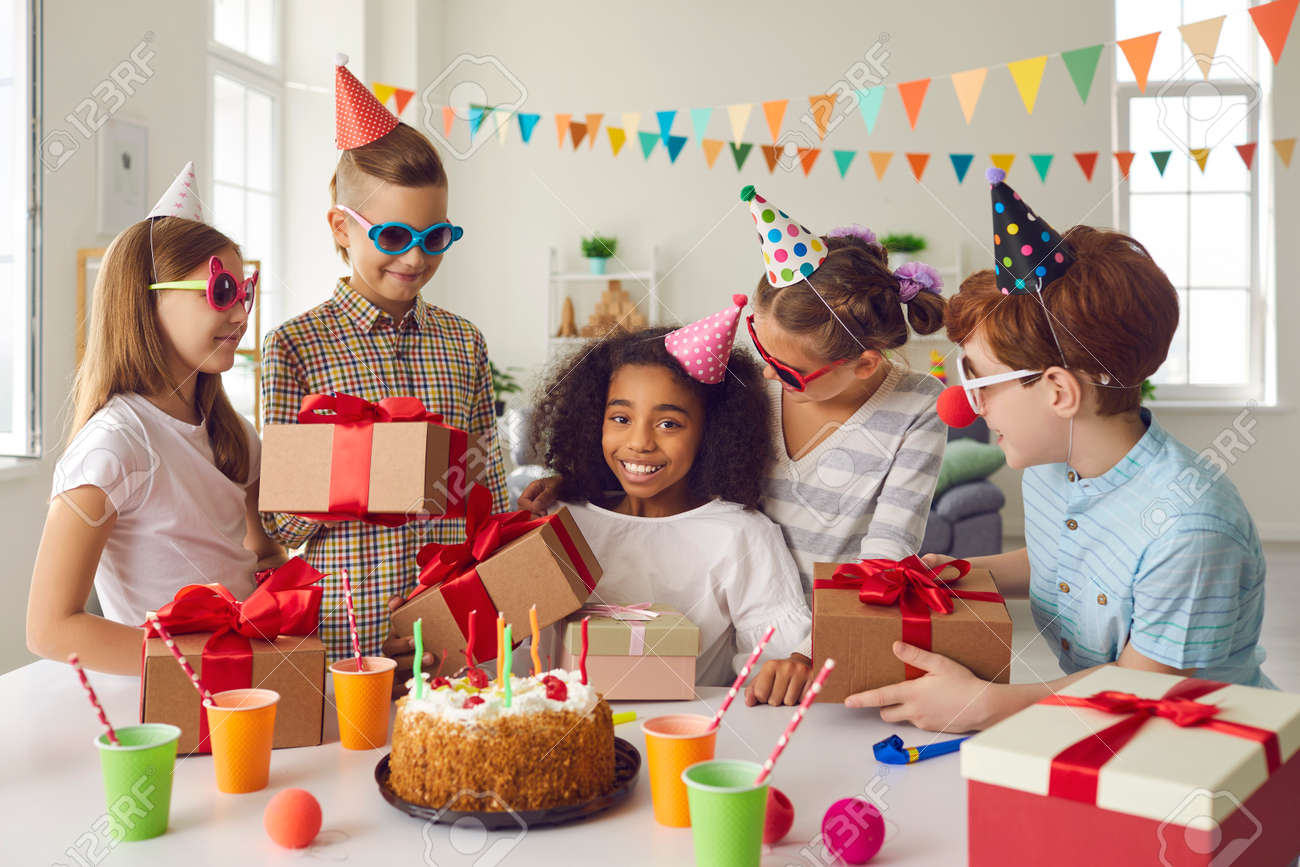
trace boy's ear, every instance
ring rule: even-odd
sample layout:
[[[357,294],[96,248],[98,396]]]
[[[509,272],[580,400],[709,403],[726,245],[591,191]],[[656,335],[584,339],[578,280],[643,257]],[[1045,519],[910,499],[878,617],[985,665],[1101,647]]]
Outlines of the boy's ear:
[[[327,221],[336,244],[345,249],[349,247],[349,238],[347,230],[347,217],[342,211],[335,207],[331,207],[327,212]]]
[[[1044,383],[1048,390],[1049,407],[1059,417],[1065,419],[1073,418],[1081,409],[1084,395],[1082,382],[1064,367],[1054,366],[1048,368],[1043,375]]]

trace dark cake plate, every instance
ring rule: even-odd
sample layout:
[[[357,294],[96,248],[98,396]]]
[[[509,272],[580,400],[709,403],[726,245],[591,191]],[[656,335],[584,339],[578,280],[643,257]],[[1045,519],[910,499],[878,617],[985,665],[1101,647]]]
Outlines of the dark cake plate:
[[[519,828],[521,822],[526,828],[566,823],[587,818],[614,806],[627,798],[635,784],[641,765],[641,754],[632,744],[622,738],[615,738],[615,771],[614,786],[610,792],[582,803],[539,810],[515,811],[463,811],[441,810],[408,801],[398,796],[389,786],[389,755],[385,755],[376,766],[375,778],[382,796],[395,808],[411,816],[436,823],[452,824],[461,819],[474,818],[488,830]]]

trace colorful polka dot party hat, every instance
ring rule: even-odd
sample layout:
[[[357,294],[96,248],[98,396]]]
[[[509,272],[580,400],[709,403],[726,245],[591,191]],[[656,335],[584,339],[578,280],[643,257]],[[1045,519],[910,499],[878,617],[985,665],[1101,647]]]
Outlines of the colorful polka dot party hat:
[[[345,68],[349,58],[343,54],[337,54],[335,62],[336,146],[341,150],[349,150],[372,142],[391,132],[398,124],[398,119],[354,76]]]
[[[195,164],[190,160],[183,168],[145,219],[164,217],[177,217],[204,223],[202,213],[202,204],[195,188]]]
[[[1017,193],[1005,183],[1005,170],[990,167],[985,175],[991,186],[995,252],[995,272],[997,284],[1003,294],[1030,294],[1038,292],[1063,275],[1074,261],[1072,254],[1056,230],[1033,212]]]
[[[827,257],[827,247],[825,239],[812,233],[809,229],[796,221],[758,193],[750,184],[741,190],[741,200],[748,202],[759,236],[768,282],[775,288],[785,287],[803,280],[817,269]]]
[[[740,313],[749,300],[745,294],[732,295],[733,306],[696,322],[673,331],[665,336],[665,344],[668,351],[682,366],[687,374],[698,381],[707,384],[716,384],[723,381],[737,331]]]

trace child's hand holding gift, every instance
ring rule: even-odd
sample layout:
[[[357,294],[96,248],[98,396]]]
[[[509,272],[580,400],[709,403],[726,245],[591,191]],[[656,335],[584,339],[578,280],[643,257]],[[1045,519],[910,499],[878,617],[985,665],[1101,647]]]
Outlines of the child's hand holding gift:
[[[757,674],[746,688],[745,699],[748,706],[766,703],[772,706],[793,705],[800,702],[807,687],[812,681],[812,661],[798,652],[785,659],[765,661]]]
[[[405,694],[406,690],[405,684],[412,674],[414,659],[414,636],[400,637],[391,632],[384,641],[381,648],[382,655],[394,659],[397,663],[393,685],[393,697]],[[388,598],[387,605],[390,615],[405,603],[406,599],[399,594]],[[435,661],[432,652],[425,650],[422,661],[422,666],[427,671]]]

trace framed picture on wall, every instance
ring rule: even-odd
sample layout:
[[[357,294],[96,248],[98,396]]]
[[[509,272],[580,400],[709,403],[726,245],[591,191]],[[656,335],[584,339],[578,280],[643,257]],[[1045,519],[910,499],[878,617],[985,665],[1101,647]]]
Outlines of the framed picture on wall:
[[[114,117],[106,122],[98,135],[98,209],[97,230],[104,235],[114,235],[137,220],[140,214],[147,213],[152,203],[148,199],[148,126],[118,117]]]

